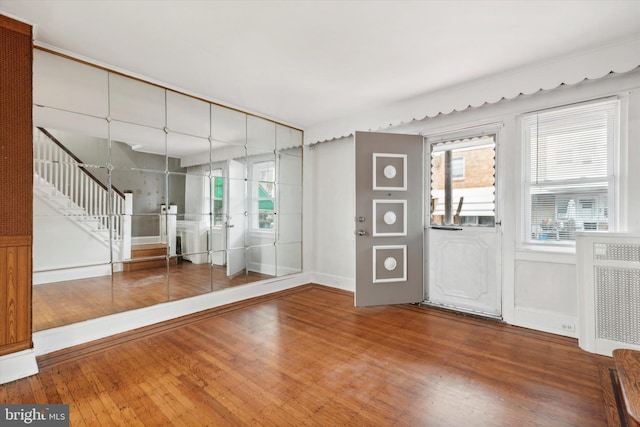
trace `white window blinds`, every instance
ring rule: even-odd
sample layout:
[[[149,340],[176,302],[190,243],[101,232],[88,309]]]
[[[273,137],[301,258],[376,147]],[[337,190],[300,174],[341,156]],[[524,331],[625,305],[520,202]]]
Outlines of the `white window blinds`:
[[[617,140],[618,128],[618,99],[609,99],[562,108],[537,112],[524,116],[522,122],[524,142],[526,148],[523,211],[524,241],[551,244],[575,244],[575,232],[583,230],[608,230],[611,226],[611,206],[614,199],[614,175],[612,155]]]

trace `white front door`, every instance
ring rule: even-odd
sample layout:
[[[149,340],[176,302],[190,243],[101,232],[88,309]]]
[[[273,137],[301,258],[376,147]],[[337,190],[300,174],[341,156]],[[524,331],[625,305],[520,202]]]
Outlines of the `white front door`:
[[[500,223],[497,219],[496,186],[496,135],[486,135],[473,138],[442,140],[436,143],[427,140],[430,154],[427,207],[430,212],[426,238],[426,249],[428,261],[428,273],[426,301],[432,304],[463,311],[494,317],[501,317],[501,238]]]

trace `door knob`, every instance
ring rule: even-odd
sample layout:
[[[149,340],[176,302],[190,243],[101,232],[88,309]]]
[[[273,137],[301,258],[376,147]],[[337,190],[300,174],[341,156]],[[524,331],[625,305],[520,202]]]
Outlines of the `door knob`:
[[[366,235],[366,231],[361,229],[362,230],[358,230],[357,233],[359,236],[363,236]]]

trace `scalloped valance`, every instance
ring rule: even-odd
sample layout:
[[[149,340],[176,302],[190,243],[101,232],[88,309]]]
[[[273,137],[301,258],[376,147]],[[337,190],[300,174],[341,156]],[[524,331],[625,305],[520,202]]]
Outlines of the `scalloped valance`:
[[[628,72],[640,66],[640,33],[634,37],[585,51],[578,51],[571,55],[539,63],[424,94],[392,104],[310,127],[305,130],[305,144],[309,144],[343,138],[351,135],[357,130],[379,131],[394,126],[466,109],[534,93],[539,91],[552,89],[562,85],[573,85],[583,81],[601,78],[611,73],[623,73]]]

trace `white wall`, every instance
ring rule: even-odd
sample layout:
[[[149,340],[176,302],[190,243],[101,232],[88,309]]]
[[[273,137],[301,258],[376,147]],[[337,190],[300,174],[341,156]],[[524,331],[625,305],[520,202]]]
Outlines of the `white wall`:
[[[35,194],[33,206],[34,221],[33,246],[32,254],[33,262],[33,281],[34,285],[74,279],[101,276],[111,274],[109,245],[77,224],[73,219],[63,216],[41,197]]]
[[[305,221],[311,221],[313,241],[311,252],[317,282],[331,286],[351,290],[355,288],[355,279],[354,190],[355,177],[354,170],[355,164],[353,138],[347,138],[337,141],[318,144],[308,149],[305,155],[305,163],[311,163],[312,173],[304,178],[312,181],[313,187],[310,195],[313,199],[312,211],[305,211]],[[310,238],[305,234],[305,241]]]
[[[620,157],[619,208],[618,231],[640,231],[640,193],[634,183],[640,182],[640,69],[623,75],[613,75],[594,81],[587,81],[571,86],[563,86],[510,100],[414,122],[386,130],[395,133],[432,134],[497,122],[502,124],[498,145],[498,168],[499,202],[502,206],[503,238],[502,250],[503,318],[508,323],[569,336],[577,336],[578,314],[577,304],[578,300],[575,250],[535,249],[521,245],[519,237],[520,216],[521,146],[518,118],[521,113],[612,95],[622,95],[623,114],[628,113],[628,126],[621,128],[622,141]],[[314,278],[318,283],[353,290],[355,277],[354,230],[354,166],[353,137],[316,144],[309,151],[307,160],[313,169],[313,189],[314,203],[312,212],[306,211],[305,218],[311,221],[313,229]]]

